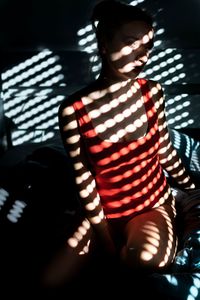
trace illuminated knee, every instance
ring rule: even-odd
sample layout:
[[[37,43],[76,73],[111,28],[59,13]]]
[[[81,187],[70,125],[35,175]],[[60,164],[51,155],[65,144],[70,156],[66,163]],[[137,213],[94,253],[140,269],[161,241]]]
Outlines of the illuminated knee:
[[[160,270],[168,266],[170,262],[166,259],[162,259],[157,255],[143,249],[131,247],[125,247],[122,249],[121,256],[122,260],[125,264],[126,265],[131,268],[143,270]]]

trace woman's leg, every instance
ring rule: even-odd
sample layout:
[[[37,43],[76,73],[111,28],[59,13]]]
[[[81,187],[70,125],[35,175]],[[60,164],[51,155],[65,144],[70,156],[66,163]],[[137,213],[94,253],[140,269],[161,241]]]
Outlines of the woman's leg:
[[[56,287],[60,287],[65,284],[72,281],[78,274],[84,266],[88,261],[89,256],[91,255],[90,251],[91,251],[95,242],[95,238],[94,233],[92,229],[88,220],[84,219],[77,228],[73,235],[68,239],[63,247],[55,256],[49,264],[45,269],[44,274],[42,274],[41,283],[43,288]]]
[[[160,271],[164,269],[169,266],[174,259],[177,247],[177,239],[175,227],[175,213],[173,205],[165,204],[135,217],[128,222],[125,227],[124,231],[126,243],[122,249],[121,254],[121,258],[123,262],[128,268],[132,268],[143,271]]]

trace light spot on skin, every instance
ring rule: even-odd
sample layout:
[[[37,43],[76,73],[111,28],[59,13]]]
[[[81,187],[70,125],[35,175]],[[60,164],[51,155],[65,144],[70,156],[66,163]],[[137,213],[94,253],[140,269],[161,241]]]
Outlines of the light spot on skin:
[[[82,223],[83,226],[87,229],[91,228],[90,227],[90,224],[88,220],[84,220]]]
[[[62,111],[62,115],[63,117],[72,115],[74,112],[74,111],[73,107],[68,107]]]
[[[77,134],[78,135],[74,135],[71,137],[66,139],[67,143],[72,144],[74,144],[78,142],[80,138],[81,137]]]
[[[90,218],[91,223],[94,224],[99,224],[101,221],[102,220],[100,216],[97,216]]]
[[[144,244],[144,249],[145,249],[152,254],[154,254],[154,255],[158,252],[158,248],[151,244]]]
[[[159,245],[159,241],[156,239],[151,237],[147,237],[146,240],[150,243],[156,247],[160,246]]]
[[[64,132],[65,131],[75,129],[77,126],[77,121],[74,120],[68,123],[68,124],[63,127]]]
[[[76,232],[75,231],[74,236],[79,242],[81,240],[83,236],[82,235],[80,232]]]
[[[84,255],[88,253],[89,251],[90,240],[88,240],[87,245],[84,246],[82,250],[82,251],[79,252],[79,255]]]
[[[78,243],[78,240],[75,238],[69,238],[67,242],[69,246],[73,248],[77,247]]]
[[[150,252],[146,251],[142,251],[140,256],[141,260],[146,261],[150,261],[153,257],[153,256]]]
[[[86,228],[82,226],[79,226],[78,231],[83,235],[85,235],[87,232]]]
[[[163,261],[157,266],[162,267],[164,267],[165,266],[165,262]]]

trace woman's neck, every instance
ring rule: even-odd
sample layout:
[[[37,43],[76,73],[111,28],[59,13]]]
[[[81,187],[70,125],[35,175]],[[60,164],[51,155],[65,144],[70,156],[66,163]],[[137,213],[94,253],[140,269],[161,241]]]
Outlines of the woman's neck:
[[[114,73],[114,72],[111,71],[113,70],[109,70],[106,68],[102,68],[101,72],[99,76],[99,79],[105,81],[106,81],[111,84],[127,81],[130,79],[124,76],[119,76],[119,75]]]
[[[119,88],[124,88],[128,90],[133,84],[133,83],[135,80],[135,79],[133,80],[129,78],[130,79],[124,79],[117,77],[106,76],[106,75],[107,74],[101,73],[97,80],[102,86],[104,88],[106,88],[112,92],[116,92],[114,91],[121,89]]]

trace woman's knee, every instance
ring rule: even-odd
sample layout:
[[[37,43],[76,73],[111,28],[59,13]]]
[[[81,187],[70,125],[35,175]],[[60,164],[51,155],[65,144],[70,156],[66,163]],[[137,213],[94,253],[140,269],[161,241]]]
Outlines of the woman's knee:
[[[154,251],[148,251],[142,247],[141,248],[137,247],[124,246],[121,251],[121,258],[122,262],[126,267],[137,270],[144,271],[160,271],[166,268],[170,265],[172,261],[174,256],[172,255],[162,255],[159,253],[151,253]]]

